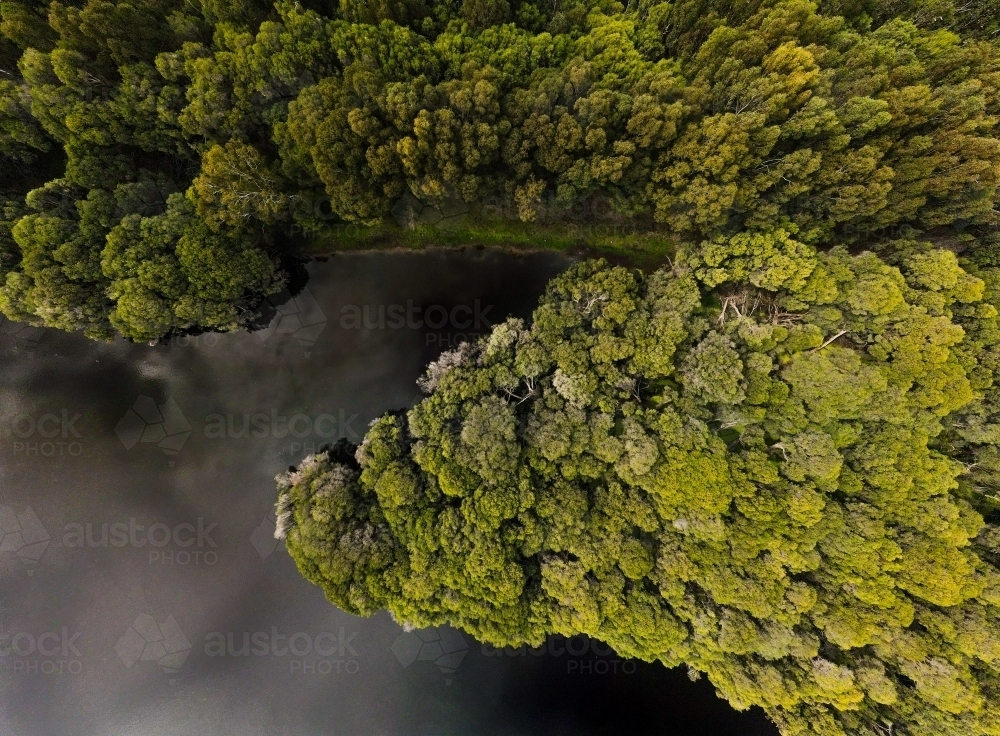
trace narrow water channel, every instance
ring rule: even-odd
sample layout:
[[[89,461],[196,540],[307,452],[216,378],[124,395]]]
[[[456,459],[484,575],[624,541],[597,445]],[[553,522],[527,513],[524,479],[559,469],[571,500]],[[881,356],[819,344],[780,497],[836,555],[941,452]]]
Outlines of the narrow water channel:
[[[363,620],[338,611],[300,575],[273,535],[274,475],[338,435],[359,441],[371,419],[416,400],[415,378],[438,352],[512,314],[527,318],[546,281],[570,263],[558,255],[470,251],[345,255],[310,264],[306,291],[277,305],[269,328],[251,334],[203,335],[152,346],[93,342],[80,336],[0,323],[0,733],[4,736],[116,736],[521,735],[657,734],[703,736],[772,736],[777,732],[758,711],[738,714],[717,698],[708,682],[691,683],[685,672],[621,659],[598,642],[554,638],[539,650],[497,651],[449,629],[405,633],[384,614]]]

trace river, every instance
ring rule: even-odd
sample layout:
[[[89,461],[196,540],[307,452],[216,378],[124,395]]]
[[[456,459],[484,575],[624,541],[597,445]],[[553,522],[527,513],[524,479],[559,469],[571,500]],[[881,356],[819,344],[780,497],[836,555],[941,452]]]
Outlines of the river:
[[[474,736],[640,734],[708,736],[774,736],[776,731],[757,710],[739,714],[720,701],[707,681],[690,682],[685,672],[621,659],[598,642],[554,638],[537,651],[497,651],[449,628],[405,633],[384,613],[365,620],[338,611],[301,577],[273,535],[274,475],[339,435],[358,441],[373,418],[417,400],[415,381],[428,359],[511,314],[527,318],[546,281],[568,265],[568,259],[551,253],[518,254],[471,250],[342,255],[309,264],[309,285],[295,298],[278,305],[269,328],[253,333],[206,334],[159,344],[97,343],[80,336],[2,322],[0,332],[0,732],[5,736],[315,736]]]

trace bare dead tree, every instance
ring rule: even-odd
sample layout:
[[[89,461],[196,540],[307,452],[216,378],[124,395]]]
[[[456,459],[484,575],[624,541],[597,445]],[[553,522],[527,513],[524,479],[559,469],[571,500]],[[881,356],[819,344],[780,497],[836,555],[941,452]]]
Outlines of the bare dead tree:
[[[878,736],[894,736],[895,732],[894,727],[894,723],[890,722],[884,722],[883,724],[877,723],[872,724],[875,732]]]
[[[597,304],[608,301],[609,297],[603,292],[597,293],[586,293],[582,294],[574,300],[574,306],[583,314],[589,314]]]
[[[515,391],[520,387],[521,382],[512,387],[506,386],[502,387],[508,398],[513,399],[517,399],[515,406],[518,406],[536,395],[536,386],[533,378],[526,378],[523,382],[528,390],[522,395]]]
[[[842,330],[835,335],[834,335],[828,339],[821,345],[813,349],[813,351],[819,351],[823,349],[848,332],[847,330]]]
[[[212,181],[207,182],[208,189],[218,197],[231,199],[240,219],[246,220],[252,219],[254,210],[280,208],[286,200],[285,195],[279,191],[280,185],[279,179],[271,174],[261,162],[250,154],[247,149],[240,149],[235,160],[225,157],[222,171],[235,186],[220,186]]]

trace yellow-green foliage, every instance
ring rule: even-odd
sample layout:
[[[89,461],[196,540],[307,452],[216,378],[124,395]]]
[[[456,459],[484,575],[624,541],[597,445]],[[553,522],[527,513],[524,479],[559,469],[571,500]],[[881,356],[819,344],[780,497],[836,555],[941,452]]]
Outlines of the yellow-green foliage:
[[[374,424],[352,461],[321,455],[281,480],[281,509],[289,512],[288,548],[303,570],[338,606],[360,614],[386,607],[397,620],[419,626],[453,624],[494,645],[538,644],[549,634],[586,634],[611,644],[621,655],[700,669],[734,707],[762,706],[786,734],[898,734],[905,736],[1000,734],[1000,529],[983,521],[990,508],[980,486],[995,483],[1000,420],[980,407],[1000,405],[994,385],[998,330],[994,271],[966,272],[952,252],[900,241],[884,245],[884,258],[838,250],[808,257],[808,273],[790,290],[765,291],[745,279],[709,293],[685,262],[647,277],[600,262],[583,262],[551,282],[529,325],[510,319],[482,341],[443,355],[421,380],[429,395],[406,414],[386,415]]]

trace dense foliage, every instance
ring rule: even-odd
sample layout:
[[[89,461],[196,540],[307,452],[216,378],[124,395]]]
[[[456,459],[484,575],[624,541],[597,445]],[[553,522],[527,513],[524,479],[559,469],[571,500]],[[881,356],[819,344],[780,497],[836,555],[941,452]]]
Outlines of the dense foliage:
[[[268,3],[263,0],[5,0],[0,3],[0,205],[0,311],[10,317],[105,337],[116,332],[141,340],[192,328],[230,329],[248,322],[262,296],[280,288],[290,226],[311,227],[330,219],[379,223],[406,191],[431,204],[454,198],[530,222],[583,210],[595,196],[609,199],[619,216],[659,224],[719,257],[752,248],[795,261],[797,242],[825,247],[862,242],[886,228],[951,229],[981,237],[994,223],[1000,152],[994,126],[1000,103],[997,11],[993,0],[694,0],[618,2],[611,0],[347,0]]]
[[[797,271],[734,258],[750,280],[705,269],[697,249],[648,277],[600,262],[582,262],[551,282],[529,325],[510,319],[480,341],[442,355],[419,382],[429,395],[407,413],[386,414],[373,424],[353,459],[343,443],[279,477],[279,529],[301,571],[343,609],[365,615],[384,608],[408,626],[453,624],[494,645],[540,644],[548,634],[588,634],[631,656],[706,673],[718,692],[737,708],[762,705],[784,734],[940,736],[1000,735],[1000,422],[1000,270],[960,263],[954,252],[917,241],[893,240],[855,256],[839,247],[823,253],[801,245]]]

